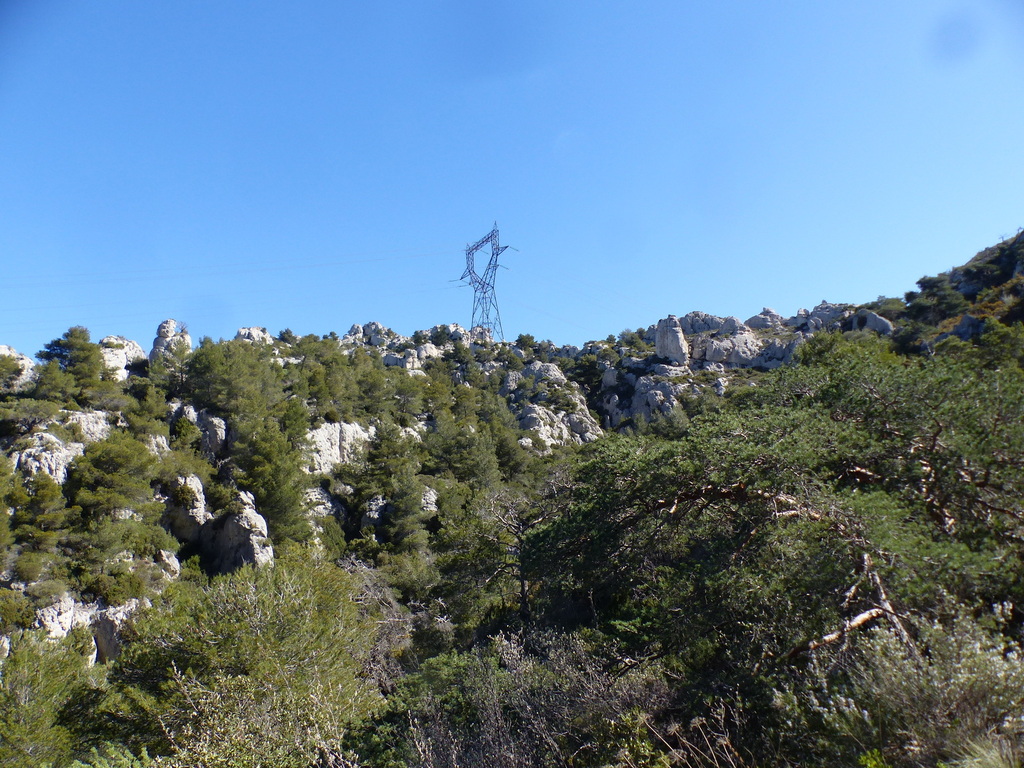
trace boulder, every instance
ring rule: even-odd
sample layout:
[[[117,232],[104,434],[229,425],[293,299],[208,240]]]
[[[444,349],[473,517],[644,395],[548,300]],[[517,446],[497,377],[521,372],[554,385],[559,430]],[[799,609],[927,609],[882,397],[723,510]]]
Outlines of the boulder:
[[[873,331],[881,335],[891,335],[894,329],[893,324],[887,319],[861,307],[852,318],[852,328],[855,330],[866,330]]]
[[[690,358],[690,350],[679,320],[675,315],[669,315],[669,317],[658,321],[655,334],[655,349],[658,357],[665,358],[683,366],[688,365]]]
[[[176,401],[171,404],[169,421],[172,425],[183,418],[197,426],[201,434],[200,449],[207,458],[213,461],[222,456],[229,443],[229,431],[225,420],[212,414],[206,409],[198,411],[192,406]]]
[[[166,577],[173,580],[179,577],[181,570],[180,562],[176,554],[169,550],[159,550],[155,558],[155,562],[160,565]]]
[[[705,343],[702,358],[705,363],[710,364],[719,363],[727,367],[751,367],[760,355],[762,348],[762,342],[750,331],[730,336],[708,338]]]
[[[209,570],[213,573],[229,573],[247,564],[262,566],[273,562],[274,554],[269,538],[266,520],[257,512],[252,494],[244,491],[239,491],[231,509],[219,517],[204,524],[200,532],[200,545]]]
[[[757,330],[765,330],[782,327],[784,319],[775,310],[765,307],[759,314],[755,315],[747,320],[746,324],[749,328]]]
[[[529,392],[535,387],[538,382],[548,382],[556,386],[567,386],[568,382],[564,374],[556,364],[536,361],[526,365],[521,371],[512,371],[507,374],[499,392],[502,396],[507,397],[516,392],[525,381],[525,389]]]
[[[722,325],[716,333],[716,335],[727,335],[748,334],[752,331],[737,318],[733,316],[729,316],[723,320]]]
[[[148,358],[146,353],[138,343],[121,336],[107,336],[100,340],[99,344],[104,366],[112,371],[116,380],[123,381],[127,379],[129,374],[128,369],[133,365]]]
[[[754,362],[753,367],[768,370],[777,368],[792,362],[796,348],[805,341],[805,337],[797,335],[787,340],[776,338],[769,339],[763,346],[760,353]]]

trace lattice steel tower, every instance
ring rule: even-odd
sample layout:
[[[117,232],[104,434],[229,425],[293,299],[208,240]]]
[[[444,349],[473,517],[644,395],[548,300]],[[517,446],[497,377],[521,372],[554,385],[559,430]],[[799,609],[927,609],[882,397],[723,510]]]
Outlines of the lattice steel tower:
[[[467,280],[474,290],[472,322],[473,327],[480,326],[489,330],[493,338],[504,339],[500,316],[495,295],[495,275],[499,266],[498,258],[509,246],[500,246],[498,229],[496,221],[493,228],[485,237],[466,247],[466,269],[460,279]],[[475,253],[489,244],[491,249],[490,258],[483,276],[477,274],[475,268]]]

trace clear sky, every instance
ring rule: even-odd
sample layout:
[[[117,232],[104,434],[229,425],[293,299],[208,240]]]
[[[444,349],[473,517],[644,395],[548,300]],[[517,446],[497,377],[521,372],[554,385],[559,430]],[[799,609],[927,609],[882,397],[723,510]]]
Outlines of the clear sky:
[[[405,334],[443,322],[470,323],[472,291],[455,283],[464,269],[464,248],[498,223],[506,250],[496,286],[505,332],[576,344],[696,309],[744,319],[768,305],[787,315],[823,300],[860,302],[913,289],[916,279],[948,269],[1024,226],[1024,5],[1018,0],[717,1],[353,0],[0,0],[0,341],[32,355],[72,325],[137,339],[147,350],[161,319],[185,320],[194,337],[231,338],[240,325],[323,335],[375,319]]]

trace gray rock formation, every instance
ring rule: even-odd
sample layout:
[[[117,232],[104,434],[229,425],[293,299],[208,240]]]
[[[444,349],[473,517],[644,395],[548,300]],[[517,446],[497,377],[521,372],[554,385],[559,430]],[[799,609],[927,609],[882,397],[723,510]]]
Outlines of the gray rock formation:
[[[179,577],[181,569],[180,561],[175,553],[168,550],[159,550],[155,558],[155,562],[161,567],[166,578],[173,580]]]
[[[225,420],[210,413],[205,409],[198,411],[192,406],[176,401],[170,404],[169,422],[173,425],[177,420],[183,418],[195,425],[201,432],[200,449],[207,458],[213,461],[223,457],[230,441],[230,434]]]
[[[326,422],[319,427],[308,432],[306,436],[309,449],[309,462],[308,471],[314,474],[329,474],[337,464],[350,463],[358,458],[363,448],[376,435],[373,427],[365,428],[357,423],[342,423]]]
[[[67,478],[68,467],[76,458],[84,453],[85,443],[77,442],[65,442],[48,432],[37,432],[19,440],[10,458],[15,468],[25,474],[46,473],[58,483],[63,484]]]
[[[774,310],[766,307],[758,314],[750,318],[746,321],[746,325],[751,328],[757,330],[765,330],[782,327],[784,318]]]
[[[861,308],[856,313],[851,320],[852,330],[867,330],[875,332],[881,335],[891,335],[894,329],[893,324],[887,319],[871,311]]]
[[[307,489],[304,496],[309,516],[313,520],[332,516],[340,520],[344,516],[345,508],[333,495],[320,486]]]
[[[724,322],[722,318],[703,312],[697,311],[693,311],[680,318],[680,326],[686,335],[692,335],[715,332],[719,330]]]
[[[655,346],[657,356],[670,360],[680,365],[685,366],[689,364],[690,356],[690,350],[679,320],[675,315],[669,315],[669,317],[658,321],[655,336]]]
[[[28,387],[34,379],[35,373],[35,364],[33,360],[26,355],[20,353],[11,347],[6,345],[0,345],[0,356],[12,358],[19,366],[20,372],[16,374],[10,384],[11,389],[15,391],[21,391]]]
[[[273,343],[274,339],[265,327],[247,327],[243,328],[239,328],[234,339],[252,343],[269,345]]]
[[[132,599],[121,605],[110,607],[97,611],[92,620],[93,639],[96,647],[97,659],[100,663],[106,663],[115,659],[120,655],[123,647],[122,630],[134,614],[144,607],[148,607],[152,604],[147,600]]]
[[[820,330],[838,330],[842,322],[853,314],[853,306],[845,304],[833,304],[823,300],[812,310],[801,309],[792,317],[785,320],[784,325],[799,331],[812,332]]]
[[[792,362],[797,347],[805,341],[805,337],[797,335],[788,339],[772,338],[763,343],[760,353],[754,363],[753,367],[766,370],[777,368]]]
[[[978,337],[983,333],[985,322],[983,319],[977,318],[970,315],[964,315],[955,327],[948,333],[943,333],[936,338],[936,343],[952,336],[960,339],[964,341],[969,341]]]
[[[266,521],[256,510],[254,498],[251,493],[239,491],[231,509],[219,517],[204,524],[200,532],[200,546],[211,573],[229,573],[246,564],[262,566],[272,562],[275,555],[269,539]]]
[[[157,335],[153,343],[153,347],[148,358],[152,362],[172,350],[181,349],[192,351],[192,339],[182,324],[175,320],[169,319],[164,321],[158,326]]]
[[[80,433],[83,442],[87,444],[104,440],[109,436],[112,428],[111,421],[111,413],[105,411],[92,410],[88,411],[62,411],[55,421]]]
[[[192,543],[199,541],[202,527],[214,517],[208,510],[203,486],[199,477],[195,475],[178,476],[173,482],[166,507],[160,523],[181,542]]]
[[[91,625],[99,607],[95,604],[80,604],[71,597],[66,596],[61,598],[49,606],[36,611],[35,627],[44,630],[51,639],[59,639],[65,637],[73,628]]]
[[[710,337],[702,337],[694,344],[695,350],[694,357],[708,364],[719,363],[728,368],[752,367],[761,353],[762,343],[755,334],[744,326],[743,332],[727,335],[717,335]]]
[[[138,343],[121,336],[107,336],[100,340],[99,344],[104,366],[113,371],[116,380],[123,381],[129,377],[128,368],[134,364],[147,359],[146,353]]]

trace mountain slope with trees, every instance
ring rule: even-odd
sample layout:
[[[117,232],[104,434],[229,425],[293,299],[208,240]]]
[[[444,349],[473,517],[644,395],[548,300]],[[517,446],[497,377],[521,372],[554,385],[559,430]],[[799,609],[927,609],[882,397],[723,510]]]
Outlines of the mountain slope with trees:
[[[94,342],[85,328],[72,328],[38,353],[39,365],[0,346],[0,599],[0,764],[15,766],[508,766],[1015,765],[1024,753],[1024,325],[1024,241],[1019,234],[905,294],[860,306],[824,304],[786,319],[767,309],[748,321],[691,313],[574,348],[522,336],[514,343],[494,342],[480,331],[444,325],[405,338],[374,322],[324,337],[243,328],[233,341],[192,340],[176,322],[162,323],[152,354],[120,336]]]

